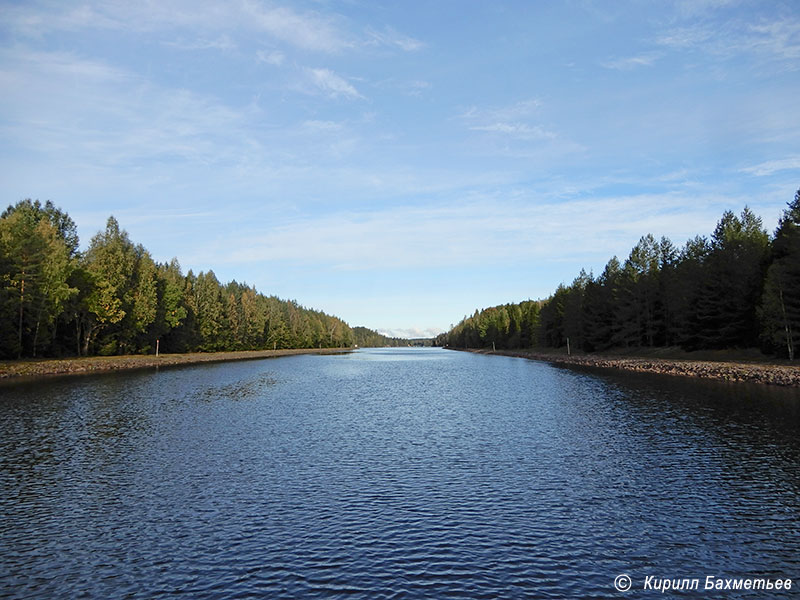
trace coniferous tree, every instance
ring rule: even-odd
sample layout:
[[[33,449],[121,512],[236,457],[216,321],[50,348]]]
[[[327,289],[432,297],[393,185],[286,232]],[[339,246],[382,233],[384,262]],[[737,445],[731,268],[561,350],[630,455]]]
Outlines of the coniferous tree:
[[[177,259],[167,264],[156,264],[144,246],[134,244],[113,216],[92,239],[85,255],[79,255],[77,231],[69,216],[50,203],[25,200],[5,210],[0,218],[0,357],[35,356],[41,354],[102,354],[152,352],[158,342],[162,351],[220,350],[299,347],[350,346],[354,342],[351,328],[340,319],[301,306],[296,302],[263,296],[253,288],[233,281],[223,287],[212,272],[182,275]]]
[[[48,201],[44,206],[28,199],[7,208],[0,219],[0,278],[2,285],[0,292],[2,325],[0,325],[0,354],[9,357],[36,356],[41,346],[51,344],[51,331],[68,300],[78,292],[70,283],[70,278],[76,266],[75,257],[77,244],[74,224],[68,216]]]
[[[186,345],[181,341],[182,331],[181,327],[188,315],[184,294],[185,280],[178,261],[174,258],[167,264],[157,264],[157,312],[155,320],[150,329],[151,344],[158,340],[161,351],[168,352],[173,352],[184,349]]]
[[[780,220],[772,246],[771,263],[767,272],[760,314],[762,325],[762,336],[769,349],[773,349],[793,360],[797,352],[798,336],[800,336],[800,190],[798,190],[793,201],[789,203]]]
[[[659,314],[657,320],[659,324],[659,332],[656,341],[656,345],[672,346],[676,344],[679,338],[678,313],[680,302],[679,298],[681,283],[677,273],[679,254],[672,242],[667,237],[662,237],[659,243],[658,288],[657,294]]]
[[[83,344],[83,354],[88,354],[96,342],[100,354],[116,354],[120,348],[128,345],[128,328],[121,324],[127,315],[129,322],[139,317],[132,315],[135,287],[132,275],[136,272],[137,262],[136,248],[130,240],[126,232],[120,228],[116,220],[112,215],[107,222],[106,229],[93,237],[82,264],[89,276],[91,289],[86,298],[85,324]]]
[[[618,322],[616,309],[619,299],[622,276],[621,266],[617,257],[612,257],[597,280],[589,282],[586,288],[585,301],[585,331],[586,339],[585,346],[588,351],[603,350],[610,348],[619,337],[620,328]]]
[[[194,298],[194,304],[196,312],[196,329],[198,336],[198,344],[196,349],[202,351],[216,351],[224,349],[224,343],[220,336],[223,326],[224,310],[221,287],[213,271],[199,273],[193,288]]]
[[[260,310],[255,289],[247,287],[242,291],[240,300],[241,308],[241,345],[245,348],[264,348],[263,334],[266,320],[264,311]]]
[[[730,211],[726,211],[714,231],[705,279],[696,306],[694,317],[700,347],[710,348],[751,347],[758,344],[757,306],[763,289],[764,269],[768,250],[769,238],[760,220],[746,207],[739,218]]]
[[[585,307],[587,288],[593,283],[593,277],[589,275],[582,269],[579,275],[568,288],[564,300],[563,309],[564,313],[563,320],[563,333],[565,345],[569,339],[570,350],[586,349],[585,334],[588,325],[585,321]]]
[[[702,294],[708,268],[708,259],[711,253],[711,247],[706,238],[697,235],[695,238],[688,240],[680,252],[675,269],[674,295],[672,299],[675,332],[678,345],[687,350],[693,350],[701,347],[701,341],[696,327],[697,319],[697,307]]]

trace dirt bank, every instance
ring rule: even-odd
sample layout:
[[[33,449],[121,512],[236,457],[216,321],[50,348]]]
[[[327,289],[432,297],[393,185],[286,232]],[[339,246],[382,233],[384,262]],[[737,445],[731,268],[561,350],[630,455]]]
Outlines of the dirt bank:
[[[577,365],[591,367],[621,369],[631,371],[696,377],[725,380],[800,387],[800,366],[769,363],[725,362],[698,360],[686,360],[659,358],[625,357],[596,355],[566,355],[520,350],[495,350],[467,350],[483,354],[494,354],[524,358],[564,365]]]
[[[33,377],[53,375],[81,374],[120,370],[136,369],[189,364],[270,358],[298,354],[331,354],[349,352],[349,349],[293,349],[289,350],[270,350],[206,353],[171,354],[151,355],[140,355],[33,360],[6,361],[0,362],[0,379],[23,377]]]

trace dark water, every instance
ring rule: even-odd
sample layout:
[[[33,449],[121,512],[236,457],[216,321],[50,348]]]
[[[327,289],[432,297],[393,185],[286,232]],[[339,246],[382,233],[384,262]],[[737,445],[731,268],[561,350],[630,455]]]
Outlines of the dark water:
[[[700,578],[700,591],[674,594],[681,597],[700,597],[706,576],[791,578],[791,592],[713,593],[709,597],[798,597],[800,586],[800,397],[796,391],[569,371],[530,361],[428,349],[362,351],[346,356],[308,356],[62,380],[0,387],[0,598],[64,598],[552,598],[657,597],[659,592],[642,590],[645,578]],[[613,589],[615,576],[629,573],[634,587],[625,595]]]

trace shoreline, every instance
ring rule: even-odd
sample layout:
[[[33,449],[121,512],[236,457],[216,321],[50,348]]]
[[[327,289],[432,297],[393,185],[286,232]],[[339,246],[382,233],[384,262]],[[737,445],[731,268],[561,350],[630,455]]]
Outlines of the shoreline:
[[[800,366],[765,363],[743,362],[730,362],[703,360],[612,356],[608,355],[562,355],[530,350],[499,350],[448,348],[454,350],[471,352],[479,354],[508,356],[540,361],[561,365],[623,370],[644,373],[712,379],[731,382],[745,382],[788,387],[800,387]]]
[[[302,354],[336,354],[352,352],[350,348],[314,348],[308,349],[259,350],[243,351],[221,352],[148,355],[139,355],[80,357],[61,359],[27,359],[7,361],[0,361],[0,380],[11,381],[69,375],[82,375],[117,371],[177,366],[195,364],[274,358]]]

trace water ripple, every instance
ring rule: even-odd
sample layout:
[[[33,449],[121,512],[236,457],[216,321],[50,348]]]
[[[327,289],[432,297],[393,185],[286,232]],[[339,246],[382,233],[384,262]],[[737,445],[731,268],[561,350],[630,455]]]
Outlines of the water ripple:
[[[703,384],[666,384],[664,379],[587,374],[516,359],[429,350],[395,350],[238,363],[7,386],[0,391],[0,598],[148,598],[166,596],[201,598],[604,598],[615,595],[613,577],[625,571],[640,585],[646,575],[701,578],[707,575],[794,577],[800,567],[800,398],[782,389],[767,397],[751,388]]]

